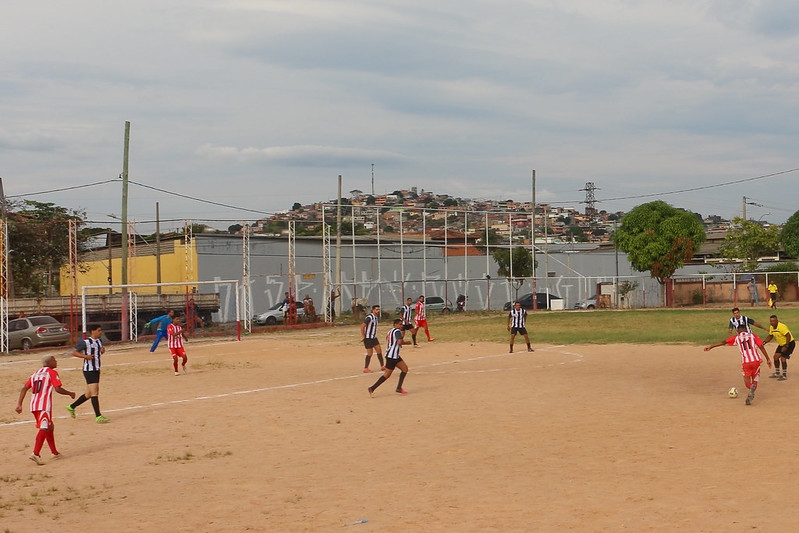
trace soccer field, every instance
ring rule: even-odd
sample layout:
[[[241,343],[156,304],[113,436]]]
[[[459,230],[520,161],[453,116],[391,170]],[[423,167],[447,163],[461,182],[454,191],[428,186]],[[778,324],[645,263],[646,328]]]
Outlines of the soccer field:
[[[111,346],[105,356],[99,399],[110,424],[95,424],[89,403],[79,407],[76,421],[67,417],[67,397],[55,394],[56,440],[64,457],[53,461],[45,444],[42,456],[48,464],[40,467],[28,460],[36,431],[25,401],[22,416],[13,412],[21,384],[40,366],[38,357],[23,353],[0,360],[0,388],[7,407],[0,421],[0,451],[4,460],[0,481],[0,531],[21,532],[44,528],[72,531],[330,531],[348,524],[359,531],[790,531],[797,520],[794,421],[799,372],[783,383],[764,378],[752,407],[726,396],[730,386],[742,387],[738,350],[724,347],[705,353],[697,345],[537,345],[534,353],[523,351],[523,340],[512,355],[504,343],[459,342],[437,335],[437,342],[402,348],[409,367],[405,397],[394,393],[397,372],[370,398],[366,390],[379,373],[362,374],[363,352],[357,325],[245,337],[243,341],[218,340],[187,343],[190,372],[174,377],[167,348]],[[81,393],[84,387],[78,359],[59,355],[59,371],[66,388]]]

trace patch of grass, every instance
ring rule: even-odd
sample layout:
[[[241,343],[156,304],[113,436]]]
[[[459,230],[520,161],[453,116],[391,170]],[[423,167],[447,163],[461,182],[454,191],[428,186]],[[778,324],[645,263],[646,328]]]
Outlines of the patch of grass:
[[[571,311],[537,311],[528,313],[527,328],[534,343],[560,344],[605,344],[624,343],[647,344],[682,344],[705,345],[718,342],[727,337],[727,330],[732,304],[729,309],[670,309]],[[506,328],[507,312],[499,311],[493,312],[482,311],[448,316],[436,316],[429,320],[432,335],[442,339],[481,342],[507,342],[509,334]],[[770,314],[777,314],[781,322],[799,332],[799,309],[792,308],[778,309],[776,313],[766,308],[742,309],[742,313],[767,327]],[[755,333],[764,338],[768,333],[755,328]]]

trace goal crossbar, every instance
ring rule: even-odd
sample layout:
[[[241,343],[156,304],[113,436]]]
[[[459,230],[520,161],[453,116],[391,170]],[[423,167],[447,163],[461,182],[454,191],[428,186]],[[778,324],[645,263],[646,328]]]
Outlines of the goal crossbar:
[[[131,289],[147,287],[167,287],[205,285],[234,284],[235,290],[236,332],[237,340],[241,341],[241,323],[240,312],[239,289],[239,280],[216,280],[212,281],[172,282],[150,283],[146,283],[103,285],[86,285],[81,288],[81,306],[82,328],[83,337],[86,338],[87,329],[86,290],[115,288],[122,289]]]

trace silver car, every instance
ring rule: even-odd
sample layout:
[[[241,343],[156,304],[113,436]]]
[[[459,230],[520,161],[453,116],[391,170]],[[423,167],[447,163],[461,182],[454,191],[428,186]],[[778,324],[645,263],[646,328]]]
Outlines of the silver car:
[[[284,304],[280,302],[272,306],[269,310],[254,317],[253,320],[256,325],[270,325],[282,324],[284,320]],[[298,301],[296,304],[296,310],[298,318],[304,317],[305,313],[302,301]]]
[[[29,350],[36,347],[66,345],[70,339],[70,332],[68,327],[51,316],[34,316],[30,317],[19,318],[9,321],[8,325],[9,337],[9,349],[16,349]]]

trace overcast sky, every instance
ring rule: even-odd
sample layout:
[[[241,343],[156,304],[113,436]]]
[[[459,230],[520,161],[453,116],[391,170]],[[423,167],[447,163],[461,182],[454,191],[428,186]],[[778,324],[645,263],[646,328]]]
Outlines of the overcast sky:
[[[706,215],[740,216],[743,196],[751,198],[747,216],[782,223],[799,205],[799,53],[799,3],[794,0],[492,0],[139,0],[121,3],[102,0],[5,0],[0,7],[0,171],[6,195],[87,210],[88,218],[109,226],[121,212],[121,185],[119,181],[57,193],[31,194],[113,180],[122,173],[124,124],[131,121],[129,218],[140,221],[153,220],[158,201],[162,219],[220,220],[215,226],[259,218],[258,214],[179,198],[176,193],[265,213],[336,197],[337,175],[342,174],[344,195],[355,188],[370,193],[372,169],[376,194],[412,187],[467,198],[531,200],[531,171],[536,168],[538,201],[584,209],[585,184],[595,183],[596,208],[614,212],[656,199]]]

